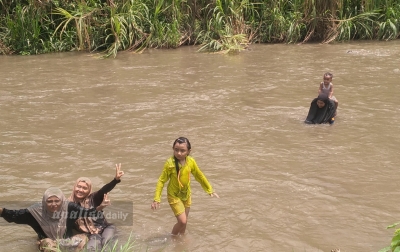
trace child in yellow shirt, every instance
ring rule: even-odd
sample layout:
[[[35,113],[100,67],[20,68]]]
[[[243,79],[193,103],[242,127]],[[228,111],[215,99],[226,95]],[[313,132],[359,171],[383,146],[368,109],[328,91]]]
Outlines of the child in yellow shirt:
[[[160,208],[161,194],[165,183],[169,181],[167,188],[167,195],[169,204],[177,219],[177,222],[174,226],[171,233],[173,235],[182,235],[185,233],[191,202],[190,174],[193,174],[194,178],[200,183],[205,192],[206,192],[212,197],[214,196],[218,198],[220,197],[214,192],[212,187],[205,176],[199,168],[194,158],[190,157],[191,145],[188,139],[184,137],[180,137],[173,142],[173,156],[171,157],[165,162],[163,170],[158,180],[154,197],[154,200],[150,208],[154,210]]]

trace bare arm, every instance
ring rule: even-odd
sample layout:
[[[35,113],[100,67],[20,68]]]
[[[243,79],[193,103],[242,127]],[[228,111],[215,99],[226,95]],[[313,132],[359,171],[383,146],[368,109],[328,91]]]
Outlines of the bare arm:
[[[319,90],[318,91],[318,95],[321,94],[322,90],[322,87],[323,83],[320,83]]]
[[[333,94],[333,84],[331,84],[331,86],[329,94],[329,98],[331,98]]]

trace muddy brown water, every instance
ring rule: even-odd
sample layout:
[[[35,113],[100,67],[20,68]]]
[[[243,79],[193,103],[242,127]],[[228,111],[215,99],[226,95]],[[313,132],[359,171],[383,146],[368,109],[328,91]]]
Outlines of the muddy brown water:
[[[315,44],[297,45],[252,45],[249,50],[236,55],[198,54],[195,47],[184,47],[173,50],[147,50],[142,54],[120,53],[116,59],[103,60],[85,53],[68,53],[21,57],[0,57],[1,86],[0,95],[0,140],[1,208],[41,200],[44,191],[51,186],[59,186],[68,197],[77,177],[86,176],[93,180],[94,188],[98,189],[114,177],[114,163],[121,163],[125,173],[120,184],[109,194],[117,211],[130,213],[130,219],[118,225],[119,242],[126,242],[130,236],[137,251],[329,251],[334,248],[354,252],[376,251],[389,245],[394,230],[385,227],[400,220],[400,207],[397,203],[399,172],[400,111],[399,107],[400,41],[386,42],[360,42],[326,45]],[[161,209],[153,212],[150,208],[157,180],[165,161],[172,153],[172,142],[179,136],[188,136],[193,148],[192,155],[221,198],[209,198],[196,181],[192,180],[193,200],[186,236],[175,241],[167,237],[175,221],[166,199],[166,187],[163,192]],[[340,102],[335,125],[307,125],[303,123],[311,101],[316,95],[323,72],[333,72],[334,94]],[[36,234],[29,226],[9,225],[0,218],[1,230],[1,251],[35,251]]]

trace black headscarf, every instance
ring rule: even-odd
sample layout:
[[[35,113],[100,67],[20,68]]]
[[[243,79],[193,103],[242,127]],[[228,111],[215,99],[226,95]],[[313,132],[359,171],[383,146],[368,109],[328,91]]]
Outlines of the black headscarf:
[[[328,95],[324,93],[322,93],[318,95],[317,100],[321,100],[322,101],[326,104],[329,99]]]
[[[327,123],[331,122],[331,121],[334,116],[336,112],[336,107],[334,101],[328,98],[329,97],[325,94],[320,94],[319,96],[312,101],[310,107],[309,112],[305,121],[305,123],[310,124],[318,124]],[[319,100],[325,102],[325,106],[321,108],[318,107],[317,102]]]

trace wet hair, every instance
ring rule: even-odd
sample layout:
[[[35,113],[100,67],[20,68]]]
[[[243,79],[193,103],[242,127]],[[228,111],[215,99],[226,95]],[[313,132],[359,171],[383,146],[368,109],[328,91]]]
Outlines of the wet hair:
[[[324,74],[324,78],[325,77],[333,78],[333,74],[329,72],[327,72]]]
[[[186,143],[187,145],[187,147],[190,152],[191,148],[191,145],[189,141],[186,137],[180,137],[176,139],[173,144],[173,149],[176,143],[180,143],[178,144]],[[178,162],[179,163],[178,159],[177,159],[174,154],[175,165],[176,171],[178,176],[179,170],[179,166]]]

